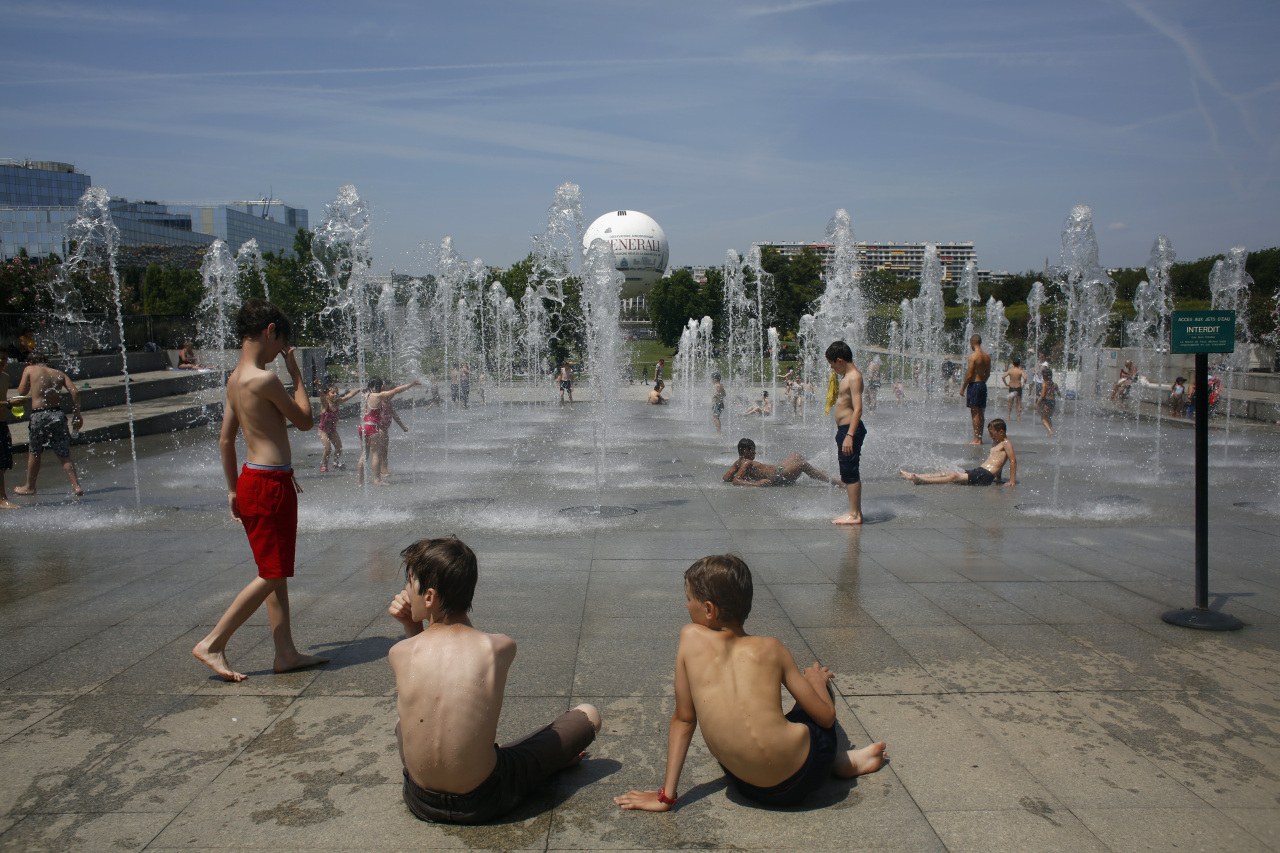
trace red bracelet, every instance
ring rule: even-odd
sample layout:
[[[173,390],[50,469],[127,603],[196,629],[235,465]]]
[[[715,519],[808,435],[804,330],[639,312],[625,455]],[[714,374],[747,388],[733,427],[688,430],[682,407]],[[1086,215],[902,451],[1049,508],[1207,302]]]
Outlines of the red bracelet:
[[[675,805],[678,798],[670,798],[665,795],[665,787],[661,787],[658,793],[658,801],[663,804],[671,806]]]

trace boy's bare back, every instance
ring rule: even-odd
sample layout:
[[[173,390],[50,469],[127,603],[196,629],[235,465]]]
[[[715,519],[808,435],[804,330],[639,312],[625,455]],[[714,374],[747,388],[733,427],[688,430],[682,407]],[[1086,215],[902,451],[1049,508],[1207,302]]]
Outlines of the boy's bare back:
[[[689,697],[709,750],[732,774],[749,784],[765,787],[776,785],[793,775],[804,763],[809,751],[809,730],[805,725],[790,722],[783,716],[779,687],[785,685],[807,711],[817,717],[821,716],[815,692],[799,671],[790,653],[780,641],[689,624],[681,630],[676,672],[677,704],[683,694]]]
[[[495,739],[508,673],[516,652],[516,643],[505,635],[485,633],[467,625],[436,625],[395,645],[389,652],[389,661],[397,681],[399,734],[404,765],[415,782],[423,788],[450,793],[470,793],[490,776],[496,764]]]

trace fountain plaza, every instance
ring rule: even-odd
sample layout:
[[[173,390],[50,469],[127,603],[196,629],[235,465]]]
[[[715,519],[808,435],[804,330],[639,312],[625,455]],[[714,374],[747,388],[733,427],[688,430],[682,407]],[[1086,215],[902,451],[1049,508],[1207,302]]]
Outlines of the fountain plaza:
[[[732,407],[718,436],[708,415],[709,386],[686,407],[675,382],[673,406],[644,406],[642,384],[619,386],[602,469],[589,384],[573,411],[553,405],[550,387],[442,411],[415,388],[398,405],[410,431],[392,434],[391,486],[357,488],[351,449],[346,473],[320,474],[317,434],[290,432],[302,489],[298,565],[289,590],[299,648],[333,658],[318,668],[275,676],[264,611],[234,636],[228,654],[247,681],[222,683],[190,653],[254,570],[243,531],[227,514],[213,426],[137,438],[137,493],[126,439],[76,448],[87,497],[73,502],[58,467],[47,465],[40,496],[1,517],[0,844],[7,850],[791,849],[1014,850],[1278,849],[1280,842],[1280,513],[1276,479],[1280,432],[1261,423],[1214,431],[1211,449],[1211,589],[1213,605],[1248,623],[1234,634],[1196,632],[1162,623],[1161,612],[1193,603],[1192,429],[1165,422],[1161,463],[1153,465],[1154,425],[1090,412],[1063,418],[1053,440],[1029,414],[1009,427],[1019,463],[1016,487],[913,486],[897,478],[897,467],[975,466],[981,459],[958,399],[923,418],[920,406],[895,407],[883,391],[863,454],[865,527],[840,529],[828,521],[845,510],[844,493],[805,478],[793,488],[743,489],[721,482],[739,436],[754,437],[766,462],[796,450],[834,472],[829,417],[742,418]],[[498,734],[508,740],[583,700],[601,708],[605,724],[588,757],[507,818],[476,828],[418,822],[401,803],[393,679],[385,655],[400,633],[385,608],[404,583],[397,552],[415,539],[456,533],[476,550],[481,566],[473,622],[519,642]],[[887,740],[892,763],[875,775],[830,783],[804,808],[773,811],[742,801],[696,736],[673,813],[620,812],[611,797],[662,783],[677,633],[686,619],[681,574],[697,557],[730,551],[746,559],[757,581],[748,631],[779,636],[802,666],[817,659],[836,672],[838,724],[849,743]],[[340,422],[350,449],[357,418]]]

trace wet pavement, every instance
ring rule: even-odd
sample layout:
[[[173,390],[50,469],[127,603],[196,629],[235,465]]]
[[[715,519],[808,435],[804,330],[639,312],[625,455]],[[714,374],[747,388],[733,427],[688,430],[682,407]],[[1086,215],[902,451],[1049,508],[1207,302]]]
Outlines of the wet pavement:
[[[275,676],[264,611],[234,636],[228,653],[247,681],[222,683],[189,654],[254,571],[243,531],[228,518],[212,430],[142,438],[136,495],[126,443],[75,449],[88,495],[74,503],[59,467],[46,457],[41,496],[0,519],[0,683],[0,848],[7,850],[457,849],[508,850],[738,849],[1055,850],[1280,849],[1280,434],[1261,427],[1214,431],[1212,454],[1211,592],[1214,605],[1248,623],[1236,634],[1200,633],[1163,624],[1161,612],[1193,604],[1191,430],[1166,426],[1156,466],[1154,427],[1102,418],[1062,419],[1058,445],[1028,418],[1009,431],[1020,456],[1017,487],[910,486],[895,470],[978,465],[961,408],[952,406],[929,418],[888,406],[868,418],[863,529],[838,529],[827,521],[844,510],[844,494],[805,479],[792,488],[738,489],[720,482],[739,435],[755,437],[766,463],[796,450],[834,471],[829,422],[733,419],[718,438],[707,417],[625,401],[597,489],[591,408],[513,405],[421,414],[403,405],[412,432],[393,434],[392,486],[357,489],[352,471],[319,475],[316,436],[293,434],[302,503],[297,572],[289,587],[298,646],[334,659],[317,669]],[[589,756],[503,820],[483,828],[417,822],[401,803],[393,681],[384,657],[400,634],[385,608],[403,582],[397,552],[416,538],[454,533],[469,542],[481,560],[474,623],[518,641],[498,737],[511,740],[583,700],[599,706],[606,723]],[[892,764],[855,782],[833,780],[801,809],[761,810],[728,789],[719,766],[696,736],[673,813],[621,813],[612,796],[662,784],[677,632],[686,619],[681,574],[698,557],[728,551],[742,555],[755,575],[755,602],[747,631],[780,637],[802,666],[817,659],[837,672],[839,727],[851,745],[888,740]],[[597,517],[560,511],[597,504],[632,509]],[[343,420],[344,438],[354,446],[354,422]]]

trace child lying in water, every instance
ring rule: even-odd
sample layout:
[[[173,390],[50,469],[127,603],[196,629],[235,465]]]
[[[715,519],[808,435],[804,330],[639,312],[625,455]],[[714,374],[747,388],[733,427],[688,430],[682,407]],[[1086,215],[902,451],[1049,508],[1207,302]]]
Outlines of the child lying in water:
[[[1006,460],[1010,463],[1010,480],[1004,485],[1013,486],[1016,482],[1016,458],[1011,441],[1007,438],[1005,420],[997,418],[992,420],[988,426],[988,431],[993,440],[993,447],[984,463],[978,468],[959,473],[944,472],[922,475],[899,469],[903,479],[911,480],[914,484],[940,484],[949,483],[988,486],[999,480]]]
[[[754,441],[748,438],[742,438],[738,444],[739,458],[723,476],[722,480],[736,485],[759,486],[792,485],[797,481],[803,473],[824,483],[836,483],[840,482],[810,465],[799,453],[793,453],[785,459],[780,467],[755,461],[756,449]]]

